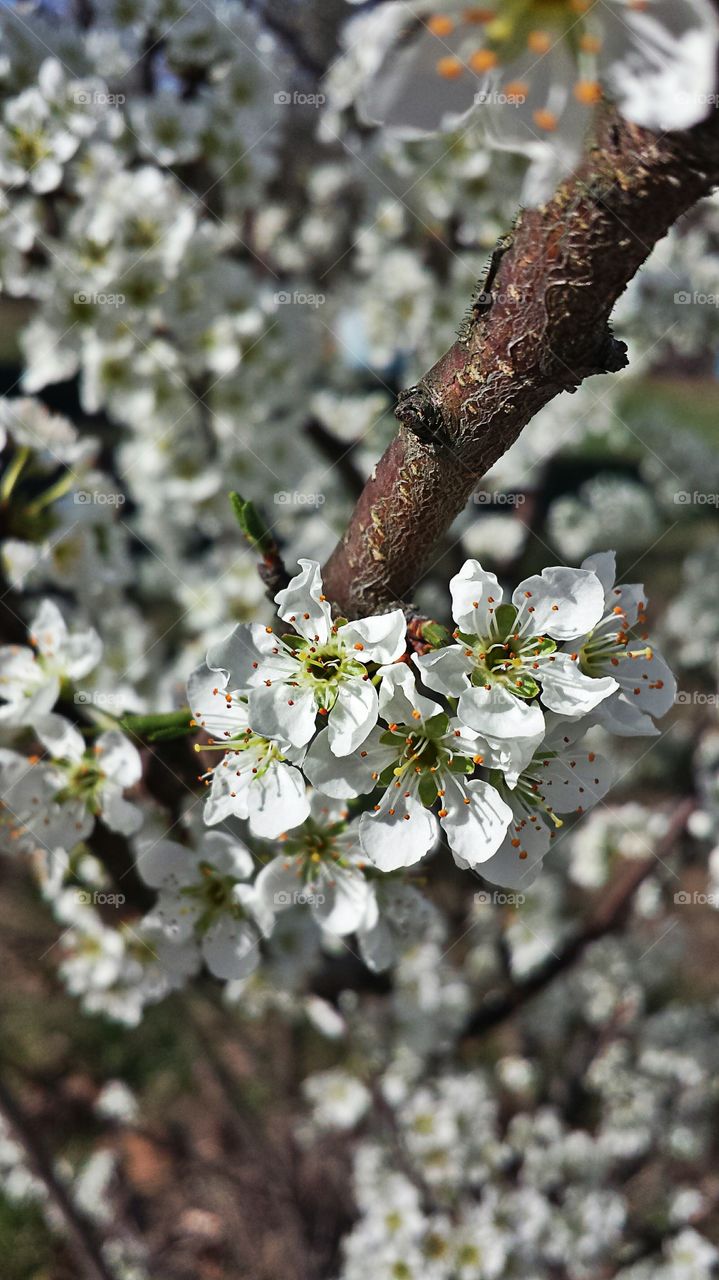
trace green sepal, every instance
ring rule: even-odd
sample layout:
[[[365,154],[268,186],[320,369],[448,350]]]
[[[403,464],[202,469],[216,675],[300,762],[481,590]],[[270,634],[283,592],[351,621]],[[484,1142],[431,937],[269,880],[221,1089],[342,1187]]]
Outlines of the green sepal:
[[[517,610],[515,606],[511,604],[502,604],[497,607],[493,616],[493,627],[500,639],[505,640],[514,633],[517,616]]]
[[[422,640],[434,649],[447,646],[453,644],[453,637],[449,629],[439,623],[431,621],[424,624],[421,630]]]
[[[456,756],[444,766],[448,768],[451,773],[461,775],[469,775],[473,774],[475,767],[473,760],[465,756]]]
[[[435,739],[444,737],[448,731],[449,727],[449,717],[443,712],[439,712],[424,722],[423,729],[423,735]]]
[[[511,690],[515,695],[524,699],[531,699],[537,696],[540,692],[540,688],[536,680],[524,673],[520,673],[515,677],[510,677],[510,686]]]
[[[425,807],[429,808],[434,804],[437,799],[437,785],[435,781],[435,775],[426,772],[420,779],[419,790],[419,797],[421,802]]]

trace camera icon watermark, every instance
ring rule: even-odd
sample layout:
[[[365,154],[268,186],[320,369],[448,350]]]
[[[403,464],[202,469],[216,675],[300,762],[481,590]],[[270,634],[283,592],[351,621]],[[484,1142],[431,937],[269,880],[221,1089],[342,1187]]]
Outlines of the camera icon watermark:
[[[73,102],[77,105],[88,106],[92,105],[99,106],[108,106],[115,107],[122,106],[126,101],[126,95],[118,93],[111,93],[106,91],[83,89],[78,89],[73,94]]]
[[[121,293],[109,293],[80,290],[74,293],[73,298],[75,305],[84,306],[105,306],[118,308],[124,305],[126,301],[125,295]]]
[[[707,893],[695,891],[691,892],[682,890],[675,893],[673,898],[675,905],[699,905],[716,907],[719,903],[719,894],[715,893]]]
[[[719,493],[707,493],[699,491],[676,491],[673,496],[673,502],[677,505],[694,505],[719,507]]]
[[[79,706],[90,706],[109,710],[116,709],[121,711],[123,707],[122,700],[119,694],[106,691],[77,689],[73,696],[74,703]]]
[[[699,691],[690,691],[678,690],[674,698],[675,705],[715,706],[719,704],[719,694]]]
[[[497,106],[510,106],[517,108],[526,102],[527,94],[519,89],[513,92],[504,92],[494,89],[485,89],[477,92],[474,96],[474,105],[480,105],[489,104]]]
[[[93,890],[75,889],[75,899],[79,905],[90,906],[106,906],[119,907],[124,905],[126,901],[126,896],[121,893]]]
[[[276,92],[273,96],[274,105],[285,106],[309,106],[315,108],[321,108],[326,102],[326,95],[319,93],[309,93],[294,91],[283,90]]]
[[[325,504],[326,499],[324,494],[299,491],[276,491],[273,496],[275,505],[289,506],[294,505],[298,506],[319,507]]]
[[[526,895],[512,891],[494,890],[496,891],[480,890],[474,894],[474,901],[476,905],[485,906],[485,905],[506,906],[522,906],[526,901]]]
[[[681,290],[674,294],[674,303],[677,305],[691,305],[719,307],[719,294],[694,291]]]
[[[307,293],[299,291],[278,291],[274,296],[274,300],[277,305],[288,305],[307,306],[316,309],[325,304],[326,300],[326,295],[319,293]]]
[[[82,490],[77,490],[73,496],[73,503],[76,505],[91,505],[120,507],[124,505],[126,501],[126,496],[120,493],[107,492],[100,490],[94,490],[90,491]]]
[[[287,890],[280,890],[273,895],[273,902],[276,908],[285,908],[297,905],[306,906],[322,906],[326,900],[325,895],[308,887],[291,891]]]
[[[472,494],[472,500],[475,505],[486,506],[513,507],[517,508],[522,506],[526,501],[526,495],[519,493],[509,493],[493,492],[485,490],[479,490]]]

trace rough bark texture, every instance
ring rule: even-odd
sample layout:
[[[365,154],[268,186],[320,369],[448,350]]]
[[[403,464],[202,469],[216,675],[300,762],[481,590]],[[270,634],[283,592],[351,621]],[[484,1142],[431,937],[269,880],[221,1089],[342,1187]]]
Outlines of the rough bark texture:
[[[398,601],[407,604],[430,554],[487,471],[510,446],[537,411],[562,391],[573,391],[589,375],[619,370],[626,362],[625,347],[613,339],[608,322],[614,304],[654,246],[682,214],[719,182],[719,115],[683,133],[655,135],[630,123],[609,107],[602,114],[578,172],[564,182],[546,206],[521,212],[493,285],[491,306],[477,305],[455,343],[416,386],[401,396],[396,411],[402,426],[360,496],[347,532],[324,569],[325,590],[342,612],[360,616]]]

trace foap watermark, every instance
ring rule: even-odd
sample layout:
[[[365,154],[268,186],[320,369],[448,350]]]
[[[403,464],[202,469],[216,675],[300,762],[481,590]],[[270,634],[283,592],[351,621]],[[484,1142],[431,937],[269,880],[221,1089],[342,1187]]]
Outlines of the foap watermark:
[[[279,291],[274,296],[274,300],[277,305],[285,305],[308,306],[316,309],[324,305],[326,301],[326,295],[319,293],[306,293],[299,291]]]
[[[716,907],[719,903],[719,894],[713,893],[707,893],[695,891],[691,892],[682,890],[674,893],[674,901],[675,905],[699,905]]]
[[[707,493],[699,491],[678,491],[674,493],[673,502],[677,505],[695,505],[719,507],[719,493]]]
[[[110,506],[120,507],[124,505],[126,501],[125,495],[121,493],[108,492],[100,490],[79,490],[73,494],[73,501],[75,505],[87,505]]]
[[[116,107],[124,105],[126,101],[126,95],[119,93],[111,93],[104,90],[79,89],[73,93],[73,100],[76,105],[84,105],[107,106]]]
[[[88,906],[108,906],[119,907],[125,904],[126,900],[126,896],[121,893],[93,890],[75,889],[75,897],[78,904]]]
[[[476,505],[489,506],[512,507],[521,507],[526,501],[526,495],[519,493],[510,493],[494,492],[483,490],[475,492],[472,496],[472,500]]]
[[[122,711],[123,707],[122,699],[119,694],[105,691],[77,689],[74,694],[73,700],[76,705],[83,706],[91,706],[102,709]]]
[[[706,293],[699,291],[689,291],[684,290],[674,293],[674,303],[678,305],[691,305],[719,307],[719,294],[711,293]]]
[[[274,503],[278,505],[320,507],[326,502],[325,495],[321,493],[313,493],[301,491],[279,491],[274,493]]]
[[[325,903],[325,895],[308,888],[291,891],[281,890],[273,895],[273,901],[275,906],[280,908],[301,905],[320,906]]]
[[[114,293],[94,292],[81,290],[74,293],[73,300],[76,305],[103,306],[119,308],[125,304],[126,298],[124,294],[120,293]]]
[[[515,108],[522,106],[526,102],[527,94],[520,90],[505,92],[495,89],[485,89],[477,92],[474,96],[474,105],[480,105],[511,106]]]
[[[526,902],[526,898],[524,894],[511,891],[497,891],[481,890],[474,894],[474,901],[476,905],[515,906],[521,906]]]
[[[675,705],[715,706],[719,704],[719,694],[699,691],[688,691],[678,690],[675,696]]]
[[[311,93],[283,90],[276,92],[273,96],[274,105],[287,106],[309,106],[315,108],[321,108],[326,102],[326,96],[321,93]]]

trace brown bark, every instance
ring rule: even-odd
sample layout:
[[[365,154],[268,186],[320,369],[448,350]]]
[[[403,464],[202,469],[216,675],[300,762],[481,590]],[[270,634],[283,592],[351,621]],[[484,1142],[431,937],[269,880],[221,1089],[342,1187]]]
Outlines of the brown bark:
[[[608,321],[616,301],[657,242],[684,213],[719,181],[719,113],[687,132],[655,135],[624,120],[613,108],[604,109],[578,171],[563,182],[547,205],[519,213],[511,246],[501,261],[489,310],[476,307],[457,340],[413,390],[401,397],[396,411],[402,425],[361,494],[347,530],[324,570],[325,591],[343,613],[360,616],[399,600],[406,604],[430,555],[483,476],[516,439],[532,417],[560,391],[573,391],[589,375],[615,371],[626,363],[625,347],[612,338]]]

